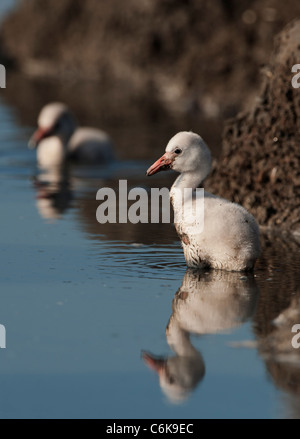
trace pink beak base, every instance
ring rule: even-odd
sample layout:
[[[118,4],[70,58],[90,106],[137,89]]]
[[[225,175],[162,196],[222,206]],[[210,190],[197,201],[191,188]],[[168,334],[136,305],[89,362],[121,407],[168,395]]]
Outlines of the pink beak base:
[[[147,176],[151,176],[157,173],[158,172],[170,169],[174,159],[173,155],[169,153],[166,153],[153,164],[149,167],[146,173]]]

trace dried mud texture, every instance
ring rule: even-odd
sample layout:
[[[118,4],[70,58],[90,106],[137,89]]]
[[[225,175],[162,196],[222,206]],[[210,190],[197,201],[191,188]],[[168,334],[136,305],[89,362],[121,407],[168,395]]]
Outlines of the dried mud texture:
[[[223,134],[223,152],[210,177],[207,181],[207,186],[212,190],[223,196],[241,204],[252,212],[260,224],[268,227],[278,226],[300,234],[300,228],[300,88],[293,88],[291,81],[295,73],[291,73],[292,66],[300,62],[300,21],[293,21],[276,37],[274,52],[269,66],[265,73],[265,77],[261,95],[251,110],[228,121]]]

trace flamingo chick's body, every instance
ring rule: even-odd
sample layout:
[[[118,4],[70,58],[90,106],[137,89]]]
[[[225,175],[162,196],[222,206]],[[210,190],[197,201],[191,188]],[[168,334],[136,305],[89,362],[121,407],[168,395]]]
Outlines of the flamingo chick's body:
[[[93,128],[77,128],[76,120],[66,105],[59,103],[51,103],[43,107],[38,118],[38,128],[30,139],[29,144],[29,148],[37,148],[37,160],[39,165],[45,168],[62,165],[66,161],[70,159],[86,164],[109,162],[113,157],[113,150],[112,143],[108,135],[103,131]]]
[[[211,164],[211,154],[203,139],[198,135],[192,132],[179,132],[169,141],[164,155],[147,170],[147,175],[150,176],[162,170],[172,169],[181,173],[173,185],[170,194],[175,216],[183,219],[174,224],[181,240],[186,261],[188,267],[208,267],[233,271],[241,271],[252,270],[260,253],[259,228],[254,217],[241,206],[204,191],[204,207],[203,230],[197,221],[187,222],[184,215],[178,215],[178,211],[183,208],[182,203],[182,193],[186,187],[195,190],[200,185],[210,172]],[[195,197],[184,199],[184,209],[192,211]]]

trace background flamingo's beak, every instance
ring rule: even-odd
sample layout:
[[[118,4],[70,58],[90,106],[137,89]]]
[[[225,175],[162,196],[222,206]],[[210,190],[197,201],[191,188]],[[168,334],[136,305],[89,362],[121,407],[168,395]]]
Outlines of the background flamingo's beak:
[[[44,128],[38,128],[34,133],[30,139],[28,143],[28,147],[31,149],[35,149],[43,138],[48,137],[50,133],[50,129]]]

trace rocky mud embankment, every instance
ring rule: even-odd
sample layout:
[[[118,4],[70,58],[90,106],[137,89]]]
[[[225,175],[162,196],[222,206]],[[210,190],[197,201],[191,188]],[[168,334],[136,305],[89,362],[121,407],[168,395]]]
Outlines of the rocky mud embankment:
[[[215,192],[242,204],[253,213],[261,225],[269,226],[280,226],[285,229],[300,234],[300,88],[295,88],[292,84],[292,79],[296,74],[291,72],[293,65],[300,63],[300,21],[296,20],[288,25],[275,39],[275,46],[269,65],[266,69],[261,93],[252,108],[232,119],[227,121],[223,135],[223,152],[210,177],[207,182],[207,186]]]

